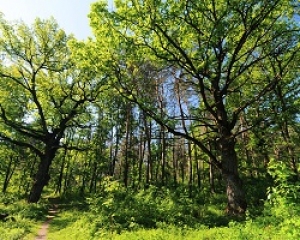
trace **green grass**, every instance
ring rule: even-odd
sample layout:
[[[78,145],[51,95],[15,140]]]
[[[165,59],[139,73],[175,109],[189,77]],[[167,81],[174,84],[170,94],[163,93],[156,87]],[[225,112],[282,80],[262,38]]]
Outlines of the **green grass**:
[[[298,211],[294,211],[290,210],[290,214],[286,215],[282,218],[278,218],[271,209],[266,209],[267,214],[261,211],[259,214],[257,209],[250,209],[245,218],[237,217],[230,217],[225,215],[223,209],[222,201],[223,196],[219,195],[210,198],[208,203],[203,202],[203,196],[200,195],[190,199],[185,196],[178,197],[177,193],[171,192],[166,189],[163,191],[154,188],[134,194],[128,190],[120,189],[116,189],[105,191],[99,196],[94,196],[78,203],[72,201],[72,205],[65,204],[61,205],[61,211],[52,222],[50,227],[49,240],[69,239],[86,240],[90,239],[145,240],[217,239],[225,240],[230,239],[236,240],[255,239],[261,240],[266,239],[276,239],[280,240],[299,239],[300,235],[296,229],[300,229],[300,222],[297,216]],[[286,211],[286,209],[281,209],[281,211]]]
[[[199,226],[197,229],[193,228],[181,228],[176,226],[164,224],[153,229],[137,228],[131,230],[127,229],[127,230],[116,231],[115,226],[111,226],[111,229],[105,228],[101,228],[97,219],[92,220],[88,215],[78,215],[79,211],[72,214],[69,212],[63,214],[58,218],[53,221],[50,232],[48,236],[48,240],[67,239],[85,240],[90,239],[103,239],[126,240],[130,239],[135,240],[180,240],[184,239],[188,240],[203,239],[231,239],[236,240],[255,239],[259,240],[268,239],[298,239],[293,235],[287,235],[285,231],[275,226],[269,225],[264,226],[257,223],[252,223],[248,222],[244,223],[238,223],[232,222],[226,227],[219,227],[209,228],[205,226]],[[76,218],[73,216],[79,216]]]
[[[244,240],[248,239],[251,240],[258,240],[269,239],[280,240],[299,239],[300,236],[298,232],[299,226],[290,226],[286,223],[279,225],[273,225],[268,223],[264,223],[263,219],[258,219],[257,222],[248,221],[240,223],[235,222],[231,222],[226,226],[209,228],[203,225],[196,228],[180,227],[162,223],[155,228],[151,229],[139,228],[126,229],[127,230],[117,229],[113,224],[110,229],[107,227],[103,228],[103,223],[96,218],[92,219],[90,215],[74,211],[73,213],[69,212],[62,213],[59,217],[53,220],[48,237],[49,240],[70,239],[83,240],[92,239],[137,240],[180,240],[184,239],[189,240],[201,239]]]
[[[34,236],[40,227],[41,223],[46,220],[47,206],[45,203],[37,204],[29,204],[24,200],[22,200],[22,197],[15,194],[6,194],[0,194],[0,212],[10,214],[6,221],[0,221],[0,232],[1,240],[11,240],[30,239]]]
[[[0,240],[6,240],[20,239],[29,240],[33,239],[42,223],[46,218],[48,206],[52,204],[58,204],[59,211],[51,223],[47,239],[52,240],[68,239],[77,240],[101,239],[130,240],[189,240],[200,239],[243,240],[247,239],[256,240],[272,239],[279,240],[300,239],[300,222],[298,218],[300,211],[299,204],[294,204],[291,200],[276,196],[271,202],[258,206],[250,202],[250,206],[245,217],[225,216],[224,194],[217,194],[211,195],[206,191],[199,193],[195,192],[193,198],[189,198],[187,193],[183,189],[175,190],[152,187],[136,192],[121,187],[116,183],[110,183],[101,194],[90,196],[85,198],[74,195],[70,195],[60,198],[50,198],[42,200],[39,204],[29,204],[14,195],[1,195],[0,212],[7,212],[15,219],[0,223]]]

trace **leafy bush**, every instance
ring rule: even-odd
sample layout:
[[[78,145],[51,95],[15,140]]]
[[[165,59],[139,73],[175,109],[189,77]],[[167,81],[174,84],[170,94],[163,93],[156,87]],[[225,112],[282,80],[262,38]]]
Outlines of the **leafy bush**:
[[[179,188],[178,191],[165,188],[160,188],[153,186],[138,192],[123,187],[116,181],[108,181],[102,191],[101,195],[90,196],[83,201],[84,208],[73,207],[74,200],[70,199],[71,207],[62,206],[61,212],[51,223],[48,239],[114,239],[118,240],[129,239],[142,239],[146,240],[173,239],[220,239],[224,240],[257,239],[296,239],[300,238],[298,231],[300,223],[297,219],[298,209],[291,198],[285,199],[281,190],[282,184],[290,184],[290,180],[280,181],[272,174],[275,185],[272,188],[271,197],[265,204],[264,215],[253,214],[253,210],[249,209],[246,218],[235,218],[224,216],[223,195],[214,195],[209,198],[202,193],[194,192],[194,198],[188,198],[188,193]],[[287,191],[288,196],[293,191]],[[282,171],[278,171],[276,176]]]
[[[283,162],[276,162],[273,158],[269,164],[268,172],[272,177],[274,181],[274,185],[268,188],[268,199],[265,204],[264,214],[270,224],[277,226],[278,232],[285,236],[285,239],[296,239],[300,238],[300,233],[298,230],[300,227],[300,223],[299,219],[300,209],[299,205],[300,197],[300,182],[296,180],[295,175],[287,165],[287,163]]]

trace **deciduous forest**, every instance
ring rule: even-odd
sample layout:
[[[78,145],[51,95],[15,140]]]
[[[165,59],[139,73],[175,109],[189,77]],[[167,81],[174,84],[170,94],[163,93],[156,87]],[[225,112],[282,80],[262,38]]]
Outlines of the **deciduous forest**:
[[[47,239],[293,239],[300,238],[299,202],[300,196],[300,146],[300,77],[300,3],[296,0],[187,0],[183,1],[143,0],[115,0],[113,9],[108,9],[106,0],[93,3],[89,14],[93,37],[81,42],[60,28],[55,19],[36,19],[32,26],[21,22],[9,22],[2,16],[0,20],[0,209],[0,239],[33,239],[46,217],[50,206],[58,207],[58,213],[51,222]]]

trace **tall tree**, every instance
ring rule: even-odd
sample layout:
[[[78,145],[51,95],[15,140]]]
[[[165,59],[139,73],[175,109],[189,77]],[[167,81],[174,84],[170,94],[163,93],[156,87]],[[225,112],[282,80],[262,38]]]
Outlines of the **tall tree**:
[[[0,134],[0,138],[22,147],[28,148],[36,154],[40,160],[31,190],[27,202],[37,202],[40,198],[43,189],[50,179],[49,168],[59,148],[66,147],[62,139],[66,130],[70,128],[80,129],[86,122],[89,106],[97,99],[102,78],[95,82],[93,72],[77,67],[75,59],[71,57],[71,50],[67,43],[73,39],[60,29],[53,19],[43,21],[37,18],[30,28],[22,22],[10,24],[1,18],[0,27],[0,50],[5,56],[5,60],[1,62],[0,71],[0,89],[1,93],[0,106],[0,125],[7,127]]]
[[[299,28],[293,18],[295,7],[291,5],[293,1],[283,0],[270,1],[258,0],[226,1],[228,0],[178,1],[150,0],[140,1],[120,0],[115,2],[116,8],[114,12],[108,11],[105,3],[99,2],[94,4],[90,16],[96,39],[96,47],[107,50],[105,57],[110,67],[114,73],[116,86],[122,94],[135,103],[169,132],[191,141],[210,157],[211,163],[220,169],[227,186],[228,205],[227,209],[229,213],[237,213],[244,212],[247,206],[243,184],[239,175],[238,165],[238,157],[235,149],[237,136],[243,131],[237,127],[239,116],[250,107],[268,100],[268,96],[287,75],[291,68],[295,67],[295,61],[298,50]],[[138,82],[148,81],[139,75],[139,69],[150,61],[157,67],[157,74],[171,70],[179,74],[180,80],[178,84],[183,85],[191,90],[192,97],[190,103],[184,105],[184,109],[197,109],[201,112],[205,111],[210,118],[203,118],[203,114],[198,115],[196,111],[187,111],[193,114],[183,119],[187,129],[191,121],[207,127],[209,133],[214,131],[216,138],[217,151],[211,151],[209,147],[209,141],[195,138],[190,131],[184,131],[181,126],[174,124],[174,113],[167,104],[166,110],[162,113],[158,102],[152,103],[147,96],[146,91],[140,91]],[[175,81],[170,73],[164,84],[172,85]],[[280,61],[280,68],[274,67],[274,61]],[[168,101],[168,95],[164,95],[165,100]],[[175,108],[180,110],[180,105]]]

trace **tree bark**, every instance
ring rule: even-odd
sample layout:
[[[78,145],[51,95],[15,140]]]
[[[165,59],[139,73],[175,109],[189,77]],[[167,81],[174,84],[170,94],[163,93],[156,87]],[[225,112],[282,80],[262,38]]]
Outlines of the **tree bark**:
[[[247,206],[244,189],[243,187],[243,183],[239,176],[238,171],[238,167],[237,156],[235,150],[235,140],[233,136],[226,136],[220,140],[221,155],[222,165],[222,174],[224,179],[226,183],[227,193],[227,205],[226,212],[231,215],[242,214],[246,212]]]
[[[152,157],[151,146],[151,142],[152,126],[151,121],[148,122],[146,118],[146,114],[144,112],[144,124],[146,136],[147,146],[147,159],[146,176],[146,187],[149,187],[151,181],[152,175],[152,170],[153,172],[152,165]]]
[[[132,115],[132,107],[131,103],[128,103],[126,107],[126,129],[125,127],[126,132],[125,137],[124,156],[123,176],[123,181],[126,188],[129,186],[129,179],[130,163],[129,163],[131,156],[128,155],[131,155],[132,147],[132,142],[131,144],[132,136],[132,128],[131,124],[132,118],[131,113]]]
[[[10,181],[16,167],[16,164],[12,163],[14,162],[14,160],[13,156],[10,156],[9,159],[9,163],[6,169],[5,178],[2,190],[2,193],[6,193],[6,191],[8,187]]]
[[[62,163],[61,163],[59,176],[57,180],[55,193],[59,193],[60,195],[62,188],[62,183],[64,175],[64,170],[66,162],[67,151],[65,148],[64,153],[64,154],[62,158]]]
[[[31,203],[37,203],[40,199],[44,186],[46,186],[50,180],[49,169],[52,159],[47,156],[45,156],[44,159],[42,159],[39,165],[37,173],[35,176],[35,181],[31,189],[30,194],[28,198],[28,202]]]
[[[49,170],[51,163],[55,156],[58,149],[57,147],[59,142],[59,140],[57,140],[53,142],[50,142],[54,144],[50,144],[45,147],[45,152],[44,154],[40,156],[40,161],[37,172],[35,176],[35,180],[32,187],[28,198],[28,202],[31,203],[36,203],[40,200],[43,189],[48,183],[50,179]]]

